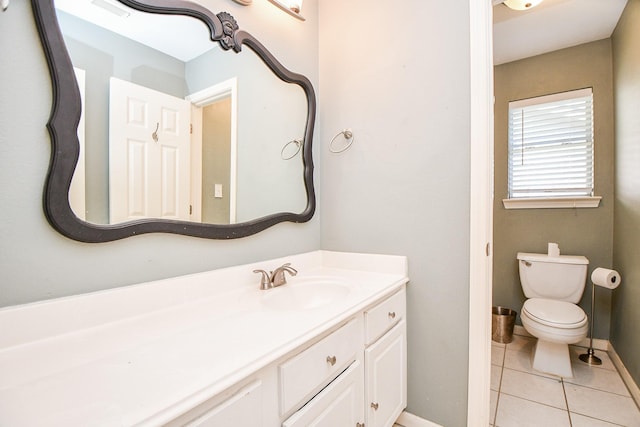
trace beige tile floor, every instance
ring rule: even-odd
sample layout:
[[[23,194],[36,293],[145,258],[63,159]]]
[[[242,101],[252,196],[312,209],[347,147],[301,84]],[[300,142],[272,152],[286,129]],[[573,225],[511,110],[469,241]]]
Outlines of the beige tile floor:
[[[586,348],[570,346],[574,379],[564,379],[532,371],[530,359],[536,339],[515,335],[512,343],[506,344],[492,342],[491,397],[491,425],[496,427],[527,426],[556,427],[602,427],[613,426],[640,427],[640,411],[606,352],[596,350],[596,354],[604,363],[600,366],[589,366],[579,360],[577,356],[586,352]]]

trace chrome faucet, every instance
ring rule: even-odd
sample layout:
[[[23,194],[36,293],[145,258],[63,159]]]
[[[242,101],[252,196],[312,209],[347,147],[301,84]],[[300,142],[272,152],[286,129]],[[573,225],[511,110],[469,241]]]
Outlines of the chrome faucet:
[[[280,286],[286,284],[286,279],[285,272],[287,272],[293,276],[297,275],[297,270],[292,267],[290,263],[286,263],[268,274],[265,270],[253,270],[253,272],[261,274],[260,289],[265,290]]]

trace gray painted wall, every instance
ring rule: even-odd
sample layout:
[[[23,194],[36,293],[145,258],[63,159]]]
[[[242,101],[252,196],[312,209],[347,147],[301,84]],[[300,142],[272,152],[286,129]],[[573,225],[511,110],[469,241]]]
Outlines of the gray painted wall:
[[[470,135],[469,2],[465,1],[355,0],[323,0],[320,4],[320,124],[323,148],[322,166],[322,247],[331,250],[403,254],[409,257],[408,315],[409,411],[444,426],[466,426],[467,399],[469,283],[469,169]],[[344,128],[351,128],[356,136],[351,149],[339,155],[328,153],[327,145],[332,137]]]
[[[616,186],[613,265],[622,275],[622,283],[619,288],[613,291],[613,305],[611,342],[637,384],[640,384],[640,313],[638,309],[640,303],[640,130],[640,50],[638,44],[640,37],[640,0],[629,0],[621,19],[613,35],[615,103],[616,113]]]
[[[493,298],[494,304],[508,307],[520,311],[525,298],[520,284],[516,252],[547,253],[547,242],[558,242],[562,254],[585,255],[590,261],[588,274],[597,267],[611,268],[613,242],[614,160],[613,88],[611,42],[607,39],[501,65],[495,67],[495,167]],[[508,102],[516,100],[571,90],[592,86],[594,97],[594,124],[595,195],[603,197],[600,207],[591,209],[539,209],[505,210],[501,200],[508,197],[507,159],[508,155]],[[611,291],[597,287],[594,337],[608,339],[611,310]],[[591,286],[589,280],[580,304],[586,312],[591,313]]]
[[[291,212],[300,213],[306,208],[307,200],[303,183],[303,158],[299,155],[288,161],[282,160],[281,149],[287,142],[297,138],[303,138],[307,114],[306,96],[300,86],[286,83],[278,79],[256,54],[248,47],[233,56],[221,49],[214,49],[190,61],[185,69],[190,94],[236,76],[238,85],[237,182],[237,221],[242,222],[278,212]]]
[[[228,241],[207,240],[164,234],[144,235],[105,244],[84,244],[67,239],[53,230],[46,221],[42,207],[42,192],[51,150],[49,135],[45,127],[51,108],[51,85],[45,59],[32,16],[30,2],[14,1],[6,12],[0,14],[0,95],[0,256],[0,307],[117,287],[136,283],[320,249],[320,222],[318,214],[310,222],[302,224],[280,224],[255,236]],[[309,77],[317,90],[318,84],[318,38],[317,1],[311,0],[305,2],[306,23],[302,24],[266,2],[256,2],[248,8],[226,0],[201,0],[202,4],[215,11],[226,10],[235,16],[242,27],[247,27],[288,67]]]

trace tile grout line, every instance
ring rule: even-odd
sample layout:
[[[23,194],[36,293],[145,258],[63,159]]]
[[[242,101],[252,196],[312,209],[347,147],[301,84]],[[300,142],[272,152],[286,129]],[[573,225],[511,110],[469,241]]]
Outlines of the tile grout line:
[[[564,396],[566,409],[570,427],[573,427],[573,422],[571,417],[571,413],[569,409],[568,403],[567,392],[566,394],[565,383],[564,378],[561,377],[560,381],[562,386],[563,394]]]
[[[567,383],[573,386],[587,389],[610,394],[621,397],[633,399],[632,395],[628,395],[622,394],[607,390],[604,390],[596,387],[583,384],[574,383],[570,381],[567,381]]]
[[[568,406],[568,402],[564,388],[564,383],[562,377],[556,378],[552,378],[548,376],[535,373],[536,372],[522,371],[517,369],[509,368],[505,367],[506,356],[508,348],[507,349],[508,345],[505,345],[504,349],[505,349],[502,362],[501,376],[498,397],[498,403],[496,407],[496,414],[494,420],[494,426],[497,419],[497,413],[498,415],[497,407],[499,403],[500,397],[503,393],[501,389],[502,387],[502,382],[504,375],[504,370],[509,369],[515,372],[518,372],[546,379],[560,381],[563,391],[564,400],[567,416],[569,420],[570,427],[572,427],[572,423]],[[508,393],[504,393],[504,394],[533,403],[551,408],[562,410],[562,409],[552,405],[519,396],[513,395]]]
[[[563,411],[564,409],[551,405],[551,404],[538,401],[532,399],[504,392],[503,394],[525,401],[550,408],[558,410]]]
[[[617,426],[625,427],[609,419],[603,418],[586,413],[582,412],[573,412],[569,411],[570,418],[572,413],[580,416]],[[568,383],[575,387],[588,389],[603,393],[611,394],[620,397],[625,398],[629,398],[633,401],[631,397],[618,394],[595,388],[584,386],[578,384]],[[566,390],[565,392],[565,398],[566,396]],[[564,389],[564,382],[563,387]],[[568,404],[568,398],[567,401]]]
[[[506,355],[506,350],[507,346],[508,345],[504,344],[503,349],[504,349],[500,367],[500,378],[498,386],[498,391],[496,401],[496,407],[493,419],[491,425],[495,427],[496,423],[498,412],[498,408],[500,400],[501,391],[502,383],[504,372],[504,366]]]
[[[505,367],[504,369],[509,369],[509,370],[534,376],[541,378],[558,381],[563,378],[559,377],[555,377],[549,374],[539,373],[535,371],[530,371],[513,368],[509,367]]]
[[[629,398],[630,396],[623,395],[613,392],[586,385],[570,382],[572,381],[567,381],[566,383],[574,387],[582,388],[592,390],[617,396],[625,398]],[[618,426],[619,424],[613,422],[609,420],[607,420],[590,415],[578,412],[575,412],[576,415],[603,422]],[[568,400],[565,385],[565,380],[566,379],[562,378],[563,390],[565,395],[565,399],[567,403],[567,407],[569,415],[570,424],[573,426],[571,416],[572,412],[570,410],[568,406]],[[606,367],[588,365],[590,369],[603,369],[608,371],[615,372],[621,379],[621,375],[616,366],[615,365],[613,370],[605,368]],[[574,362],[572,360],[572,366],[574,366]],[[633,401],[633,398],[630,399]],[[606,352],[608,356],[608,352]]]
[[[494,427],[496,424],[501,398],[503,394],[534,403],[540,405],[562,410],[562,408],[503,392],[502,389],[502,383],[504,379],[505,370],[508,369],[518,372],[543,378],[555,380],[561,383],[565,406],[564,406],[569,422],[570,427],[574,427],[572,416],[568,402],[568,397],[567,386],[587,389],[607,394],[613,396],[630,399],[637,406],[639,406],[624,379],[623,382],[630,395],[621,394],[615,391],[605,390],[592,385],[574,383],[572,379],[556,378],[552,378],[535,372],[505,367],[508,345],[503,345],[504,352],[501,362],[500,371],[500,375],[496,405],[496,411],[494,416],[491,421]],[[614,362],[612,369],[602,366],[589,366],[595,370],[604,370],[614,372],[621,378],[622,374]],[[583,414],[576,412],[575,416],[584,417],[603,422],[612,423],[612,421],[605,420],[591,415]],[[608,351],[603,352],[610,357]],[[516,351],[523,351],[519,347]],[[576,364],[573,359],[571,365]],[[616,426],[619,424],[611,424]]]

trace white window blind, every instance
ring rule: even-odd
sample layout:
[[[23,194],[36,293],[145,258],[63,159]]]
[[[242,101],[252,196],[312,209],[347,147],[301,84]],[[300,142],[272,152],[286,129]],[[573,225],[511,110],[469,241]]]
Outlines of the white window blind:
[[[518,101],[509,103],[509,123],[508,182],[510,199],[525,198],[582,197],[593,197],[593,122],[592,89],[584,89]]]

